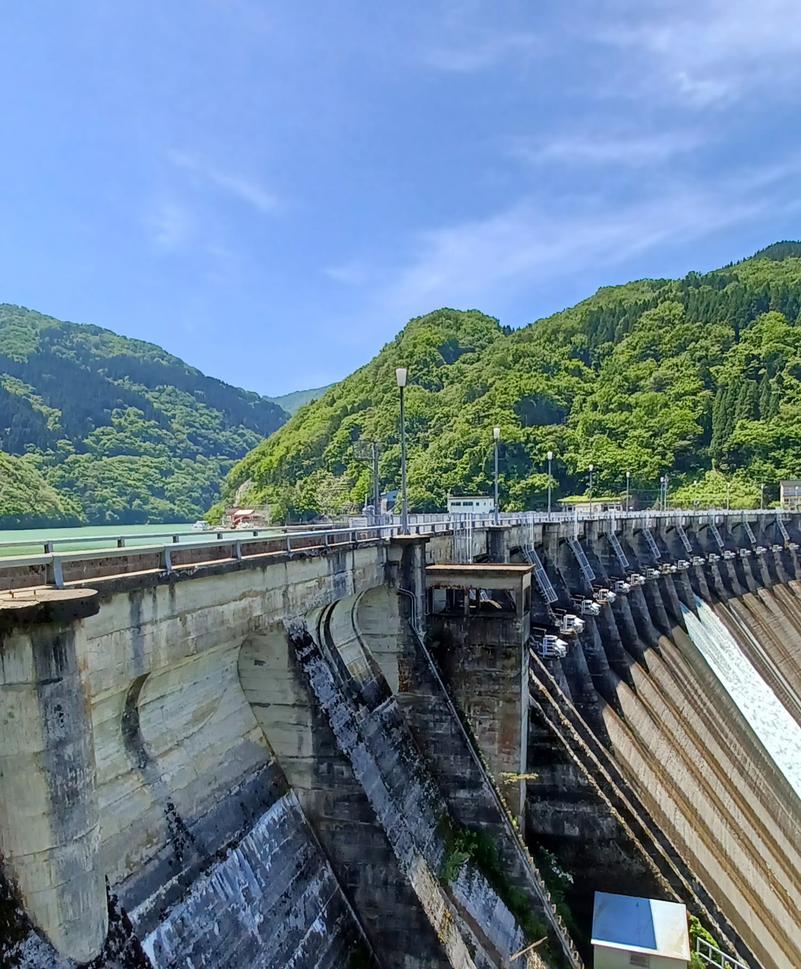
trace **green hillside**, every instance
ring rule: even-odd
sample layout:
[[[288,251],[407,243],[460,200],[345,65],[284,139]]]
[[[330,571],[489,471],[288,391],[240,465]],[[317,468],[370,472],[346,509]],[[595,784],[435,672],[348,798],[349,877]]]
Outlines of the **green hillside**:
[[[330,384],[323,387],[291,392],[280,396],[266,398],[276,404],[290,415],[294,415],[300,408],[311,401],[319,399],[334,384]]]
[[[0,492],[0,526],[60,521],[48,496],[55,492],[68,515],[92,523],[164,522],[197,518],[217,498],[221,480],[234,462],[286,420],[286,412],[269,400],[206,376],[154,344],[128,339],[98,327],[66,323],[21,307],[0,304],[0,449],[10,455],[26,455],[23,468],[47,486],[31,488],[27,509],[22,494],[6,502],[6,492]]]
[[[370,487],[367,467],[354,459],[353,442],[362,436],[382,443],[381,474],[384,487],[396,487],[399,479],[398,407],[393,368],[408,366],[410,383],[407,394],[410,505],[416,511],[443,509],[448,492],[489,493],[491,486],[491,436],[493,424],[502,426],[501,499],[505,507],[542,507],[547,490],[546,452],[554,450],[558,495],[584,492],[589,464],[595,464],[596,493],[623,490],[626,469],[644,500],[653,500],[661,474],[669,470],[676,500],[724,501],[728,491],[733,505],[757,503],[760,481],[768,484],[769,497],[779,477],[801,474],[801,244],[784,241],[749,259],[708,274],[691,273],[682,280],[645,280],[603,289],[578,305],[513,333],[477,311],[440,310],[412,321],[377,357],[305,408],[234,467],[226,483],[227,494],[243,482],[252,481],[251,499],[270,501],[276,519],[332,513],[361,504]]]

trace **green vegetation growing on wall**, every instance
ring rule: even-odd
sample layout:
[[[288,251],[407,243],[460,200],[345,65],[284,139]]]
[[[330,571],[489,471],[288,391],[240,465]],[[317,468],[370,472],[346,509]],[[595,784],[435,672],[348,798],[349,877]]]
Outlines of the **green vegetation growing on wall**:
[[[0,303],[0,449],[10,455],[25,455],[23,469],[36,472],[52,488],[33,487],[27,495],[12,483],[0,506],[0,523],[7,525],[60,524],[69,519],[100,523],[190,520],[201,515],[218,496],[221,479],[237,460],[286,419],[285,411],[266,399],[210,378],[153,344],[128,339],[98,327],[66,323],[20,307]]]
[[[380,442],[382,485],[397,488],[399,477],[398,396],[393,369],[408,366],[407,413],[410,507],[418,512],[443,509],[448,493],[492,493],[492,426],[501,426],[501,502],[511,508],[544,506],[547,486],[546,451],[554,450],[555,497],[585,491],[589,464],[595,465],[595,493],[622,493],[628,469],[634,492],[653,502],[661,473],[671,471],[671,487],[683,500],[758,505],[760,481],[768,484],[767,498],[775,497],[777,479],[801,473],[801,243],[780,243],[741,263],[707,274],[692,273],[680,280],[646,280],[602,289],[579,305],[513,333],[479,312],[442,309],[414,320],[369,363],[302,410],[233,469],[226,484],[227,495],[245,481],[253,481],[252,500],[270,502],[276,520],[337,513],[361,505],[369,493],[369,469],[354,459],[353,441],[362,436]]]
[[[502,865],[498,848],[487,832],[471,829],[446,817],[439,829],[446,847],[440,873],[441,880],[448,885],[457,878],[463,865],[469,861],[481,872],[519,924],[528,942],[532,942],[549,935],[549,928],[546,922],[533,914],[527,894],[510,883]]]

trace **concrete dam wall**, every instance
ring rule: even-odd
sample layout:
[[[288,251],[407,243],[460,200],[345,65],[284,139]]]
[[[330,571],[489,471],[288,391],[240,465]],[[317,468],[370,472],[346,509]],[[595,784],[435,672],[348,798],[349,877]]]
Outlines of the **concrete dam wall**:
[[[455,527],[409,537],[357,536],[291,551],[257,547],[254,555],[172,566],[131,556],[122,570],[83,558],[60,590],[10,575],[16,594],[0,604],[0,965],[150,969],[216,967],[531,967],[551,969],[589,965],[589,915],[596,888],[684,901],[726,948],[754,969],[796,969],[800,964],[801,600],[794,520],[632,517],[622,520],[535,522],[531,517],[494,527]],[[563,655],[545,645],[571,623]]]
[[[544,536],[543,552],[558,584],[578,595],[589,595],[594,581],[611,587],[628,573],[647,577],[593,615],[565,658],[543,658],[536,664],[530,723],[530,764],[541,776],[529,784],[528,817],[531,839],[544,839],[569,867],[589,862],[582,889],[576,886],[575,910],[587,909],[586,896],[615,866],[629,889],[650,881],[654,890],[664,881],[751,965],[787,969],[801,964],[801,837],[799,695],[801,653],[798,569],[794,523],[743,522],[727,527],[713,521],[694,528],[662,520],[649,527],[642,522],[588,527],[578,538],[593,577],[590,581],[566,539]]]

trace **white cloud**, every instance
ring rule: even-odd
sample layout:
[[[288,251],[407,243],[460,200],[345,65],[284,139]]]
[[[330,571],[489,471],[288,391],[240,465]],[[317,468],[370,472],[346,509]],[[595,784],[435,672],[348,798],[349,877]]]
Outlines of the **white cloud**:
[[[397,272],[376,296],[379,311],[399,320],[441,305],[465,306],[496,305],[506,291],[523,287],[530,289],[557,278],[620,263],[661,244],[686,245],[694,240],[752,220],[772,210],[776,204],[775,190],[787,179],[801,173],[801,159],[750,171],[719,182],[712,191],[693,185],[661,185],[650,198],[620,203],[593,196],[566,200],[561,209],[529,197],[487,218],[421,232],[414,242],[415,257]]]
[[[483,31],[471,40],[462,40],[449,44],[437,45],[424,50],[423,60],[429,66],[445,72],[458,73],[472,73],[484,70],[515,57],[530,57],[543,51],[542,39],[535,34],[527,32],[500,32],[488,33]]]
[[[197,179],[208,184],[266,214],[273,213],[280,205],[279,199],[257,182],[237,172],[226,171],[217,167],[193,154],[172,149],[167,155],[168,159],[173,166],[189,173]]]
[[[616,134],[607,132],[591,133],[568,133],[547,139],[517,139],[512,143],[511,152],[515,157],[534,164],[555,162],[583,165],[623,165],[633,167],[665,162],[680,154],[689,152],[699,147],[704,141],[696,134],[685,132],[665,131],[656,133],[620,132]]]
[[[626,3],[618,7],[617,25],[610,28],[606,22],[592,31],[596,40],[626,50],[638,63],[638,70],[626,76],[624,81],[635,93],[641,93],[643,87],[663,92],[698,109],[731,104],[749,95],[767,89],[774,98],[784,93],[797,95],[797,83],[801,76],[801,4],[794,0],[682,0],[662,7],[645,4],[635,9]]]
[[[190,211],[176,200],[171,198],[165,198],[158,201],[145,220],[153,242],[157,248],[166,251],[176,250],[182,247],[191,235],[194,221]]]
[[[369,281],[370,273],[369,269],[365,263],[359,260],[352,260],[344,263],[323,268],[323,274],[333,281],[349,286],[360,286],[365,284]]]

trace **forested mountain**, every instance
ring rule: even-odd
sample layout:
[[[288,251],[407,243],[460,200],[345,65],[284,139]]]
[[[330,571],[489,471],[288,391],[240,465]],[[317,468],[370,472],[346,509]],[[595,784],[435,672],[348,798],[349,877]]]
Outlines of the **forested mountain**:
[[[557,494],[584,492],[590,463],[595,466],[596,493],[623,490],[626,470],[644,501],[653,501],[661,474],[668,472],[676,501],[731,501],[732,506],[758,503],[760,482],[773,497],[779,477],[801,474],[801,242],[782,242],[769,247],[748,260],[705,274],[691,273],[681,280],[650,279],[602,289],[576,306],[514,332],[476,311],[439,310],[414,320],[368,364],[304,408],[232,469],[225,486],[228,495],[243,482],[252,481],[251,500],[268,500],[277,519],[336,512],[361,504],[369,489],[369,469],[354,458],[353,442],[362,436],[382,444],[381,475],[384,487],[396,487],[399,480],[398,405],[394,367],[408,366],[407,412],[410,504],[415,511],[442,509],[448,493],[490,493],[492,477],[492,426],[501,426],[501,504],[515,508],[543,506],[547,486],[546,453],[553,449]]]
[[[290,415],[292,415],[303,406],[308,403],[321,397],[333,384],[322,387],[291,392],[280,396],[266,398],[276,404]]]
[[[5,461],[20,475],[35,476],[37,484],[29,490],[29,509],[21,502],[26,489],[16,489],[7,474],[0,483],[0,526],[71,520],[99,523],[188,520],[200,516],[217,497],[221,480],[234,462],[286,420],[287,414],[272,401],[206,376],[154,344],[125,338],[99,327],[62,322],[21,307],[0,304],[0,449],[10,455],[25,455],[23,461]]]

